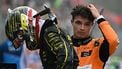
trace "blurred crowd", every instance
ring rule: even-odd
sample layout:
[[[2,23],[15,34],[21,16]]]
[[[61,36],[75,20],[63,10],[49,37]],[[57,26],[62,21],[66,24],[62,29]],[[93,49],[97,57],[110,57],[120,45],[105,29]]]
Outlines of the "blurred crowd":
[[[42,68],[40,59],[38,54],[38,50],[34,51],[29,51],[23,44],[22,48],[16,49],[14,49],[10,41],[8,40],[7,39],[5,33],[5,21],[7,14],[8,8],[14,9],[15,7],[22,6],[28,6],[33,8],[38,11],[42,10],[44,8],[43,5],[45,4],[49,6],[53,11],[56,15],[58,19],[59,25],[60,26],[66,31],[70,34],[72,34],[72,27],[70,23],[71,15],[70,17],[70,12],[73,6],[79,4],[84,4],[84,5],[88,3],[93,3],[93,1],[87,0],[1,0],[0,5],[0,37],[0,62],[8,62],[6,63],[12,62],[10,63],[14,62],[18,63],[18,69],[30,68],[34,69],[38,69]],[[121,26],[122,28],[122,13],[117,14],[107,9],[105,9],[103,13],[104,16],[110,21],[112,26],[114,27],[118,34],[120,39],[120,46],[118,50],[115,54],[115,55],[108,60],[111,60],[107,63],[106,68],[107,69],[121,69],[122,67],[122,57],[121,53],[122,51],[119,51],[122,49],[121,45],[122,37],[119,35],[122,35]],[[96,33],[97,30],[99,32],[99,30],[95,28],[93,32],[95,33],[92,33],[97,35],[93,36],[96,37],[100,37],[101,34],[100,33]],[[97,5],[100,10],[102,6],[95,4],[96,5]],[[11,54],[11,58],[8,59],[8,56],[9,58]],[[11,61],[13,60],[13,57],[15,61]],[[114,60],[116,61],[111,61]],[[16,56],[16,60],[15,58]],[[22,68],[23,67],[25,68]]]

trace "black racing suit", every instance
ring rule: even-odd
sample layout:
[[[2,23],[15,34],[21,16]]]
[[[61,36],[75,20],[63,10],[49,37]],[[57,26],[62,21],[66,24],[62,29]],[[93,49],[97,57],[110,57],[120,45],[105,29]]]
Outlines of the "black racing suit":
[[[27,48],[31,50],[36,49],[40,49],[40,55],[44,69],[76,69],[78,65],[78,63],[79,61],[77,56],[74,50],[72,42],[69,36],[60,29],[58,28],[56,24],[53,24],[53,21],[49,20],[46,20],[43,26],[42,27],[40,37],[40,44],[37,46],[30,47],[30,45],[27,45]],[[33,42],[32,44],[34,44]]]

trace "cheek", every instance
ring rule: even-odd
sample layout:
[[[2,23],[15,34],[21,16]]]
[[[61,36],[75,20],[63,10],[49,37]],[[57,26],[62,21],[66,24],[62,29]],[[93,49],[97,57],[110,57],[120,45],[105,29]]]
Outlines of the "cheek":
[[[73,30],[76,31],[80,28],[79,27],[78,25],[73,25]]]
[[[91,27],[87,27],[86,30],[88,34],[92,29]]]

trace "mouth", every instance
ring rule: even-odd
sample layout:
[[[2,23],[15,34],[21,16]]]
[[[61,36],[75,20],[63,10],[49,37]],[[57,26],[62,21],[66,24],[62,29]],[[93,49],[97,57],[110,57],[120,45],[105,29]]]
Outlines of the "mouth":
[[[85,34],[85,32],[83,31],[79,31],[78,34]]]

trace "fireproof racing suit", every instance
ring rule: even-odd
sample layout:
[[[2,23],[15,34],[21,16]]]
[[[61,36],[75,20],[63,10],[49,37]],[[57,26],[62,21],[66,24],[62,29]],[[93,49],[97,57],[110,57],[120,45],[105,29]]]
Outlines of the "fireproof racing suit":
[[[49,20],[46,20],[43,26],[42,27],[40,37],[40,44],[37,45],[39,46],[35,46],[33,47],[29,45],[27,45],[27,48],[31,50],[36,49],[40,49],[40,55],[44,69],[76,69],[78,65],[78,56],[77,56],[75,51],[73,47],[73,44],[69,35],[65,34],[62,30],[58,28],[56,24],[53,24],[53,21]],[[32,44],[34,44],[33,42]]]
[[[109,56],[112,55],[118,46],[119,42],[118,41],[118,37],[116,33],[109,24],[108,21],[107,21],[103,18],[101,18],[97,20],[98,25],[104,37],[100,38],[91,39],[93,38],[91,36],[87,38],[81,39],[76,39],[72,37],[72,40],[75,47],[75,49],[78,55],[79,61],[79,67],[77,68],[82,69],[103,69],[107,60],[108,60]]]

